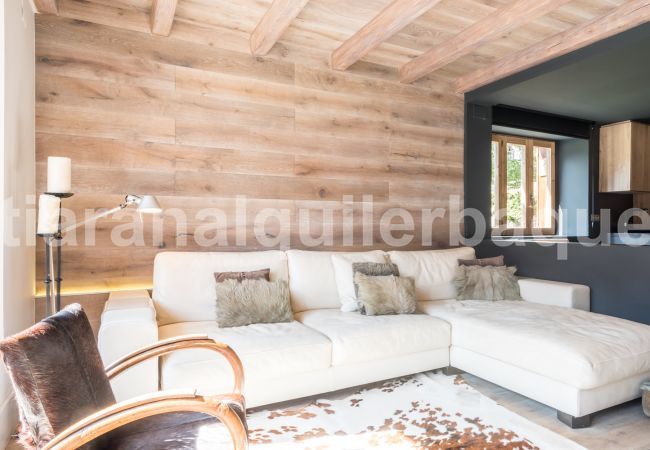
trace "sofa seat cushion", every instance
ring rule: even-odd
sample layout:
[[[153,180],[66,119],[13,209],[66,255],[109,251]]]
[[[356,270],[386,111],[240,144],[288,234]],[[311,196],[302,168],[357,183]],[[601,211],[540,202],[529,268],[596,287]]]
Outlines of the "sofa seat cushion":
[[[288,323],[257,324],[240,327],[220,329],[214,321],[186,322],[159,327],[159,338],[164,339],[187,334],[206,334],[211,338],[231,346],[241,359],[244,368],[245,385],[254,385],[268,380],[281,378],[288,374],[307,372],[329,368],[331,361],[331,343],[325,336],[295,321]],[[180,351],[164,356],[161,363],[161,385],[162,389],[187,388],[197,388],[200,392],[211,393],[223,393],[230,392],[234,382],[231,368],[225,359],[215,352],[202,349],[193,349]]]
[[[329,309],[305,311],[296,315],[296,319],[311,328],[327,336],[332,343],[332,365],[337,366],[371,361],[449,347],[450,343],[450,325],[441,320],[421,314],[388,315],[382,316],[366,316],[359,313]]]
[[[451,301],[420,302],[420,309],[428,314],[448,321],[452,328],[452,347],[460,347],[552,379],[579,389],[590,389],[650,371],[650,326],[617,318],[574,309],[517,301]]]

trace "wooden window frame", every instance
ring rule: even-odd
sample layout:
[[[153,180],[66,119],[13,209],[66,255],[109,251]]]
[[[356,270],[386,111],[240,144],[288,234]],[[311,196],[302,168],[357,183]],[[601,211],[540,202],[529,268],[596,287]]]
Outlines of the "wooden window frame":
[[[497,168],[495,172],[497,188],[495,198],[495,210],[498,215],[497,226],[493,228],[493,235],[556,235],[557,223],[556,180],[556,146],[554,141],[494,133],[493,132],[491,142],[498,142]],[[534,212],[531,201],[533,193],[532,164],[534,147],[550,148],[551,158],[551,202],[553,214],[551,227],[531,229]],[[507,182],[506,169],[507,147],[508,143],[525,146],[523,165],[522,183],[525,187],[524,191],[525,227],[507,227]],[[492,216],[489,221],[492,223]]]

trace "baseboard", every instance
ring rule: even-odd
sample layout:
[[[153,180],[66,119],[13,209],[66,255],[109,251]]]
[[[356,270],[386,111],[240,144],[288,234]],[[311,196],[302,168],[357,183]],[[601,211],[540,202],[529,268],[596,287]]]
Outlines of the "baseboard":
[[[1,448],[5,448],[11,437],[16,431],[18,413],[16,404],[13,393],[9,397],[5,399],[0,406],[0,442]]]

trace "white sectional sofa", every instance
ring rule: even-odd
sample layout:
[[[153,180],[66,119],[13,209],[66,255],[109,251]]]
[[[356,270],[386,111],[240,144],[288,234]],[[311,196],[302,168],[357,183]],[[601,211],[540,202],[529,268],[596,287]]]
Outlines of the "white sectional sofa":
[[[246,377],[245,394],[249,408],[439,368],[466,371],[556,408],[560,419],[573,427],[587,426],[593,412],[639,397],[641,382],[650,378],[650,326],[589,312],[589,288],[580,285],[528,279],[519,280],[524,302],[455,301],[453,279],[458,259],[474,258],[471,247],[446,250],[388,252],[392,262],[398,265],[401,275],[414,277],[420,312],[412,315],[370,316],[342,311],[330,252],[292,250],[239,253],[205,253],[165,252],[155,257],[152,299],[145,290],[112,294],[106,304],[99,333],[99,348],[106,365],[126,353],[157,340],[188,334],[203,334],[232,346],[242,359]],[[292,323],[262,324],[220,329],[216,324],[214,272],[256,270],[270,267],[272,279],[285,279],[289,283],[294,319]],[[232,375],[226,362],[206,350],[190,350],[172,354],[125,372],[112,381],[118,400],[161,389],[191,387],[206,392],[225,392],[232,386]]]

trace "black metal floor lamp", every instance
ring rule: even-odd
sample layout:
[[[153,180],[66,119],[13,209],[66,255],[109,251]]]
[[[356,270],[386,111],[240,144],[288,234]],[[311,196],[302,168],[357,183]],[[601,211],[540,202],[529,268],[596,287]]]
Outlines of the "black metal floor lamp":
[[[40,196],[39,201],[39,220],[37,234],[45,240],[45,276],[44,280],[46,295],[46,316],[51,315],[59,311],[61,306],[61,289],[62,279],[61,272],[62,250],[62,239],[65,234],[87,224],[126,208],[131,205],[137,205],[139,212],[145,214],[160,213],[162,209],[154,196],[146,195],[142,196],[130,194],[126,195],[124,201],[115,208],[103,211],[94,216],[66,227],[62,228],[61,217],[62,199],[71,197],[73,193],[47,193]],[[56,247],[56,259],[53,248]]]
[[[61,218],[61,199],[71,197],[73,193],[46,193],[45,195],[53,196],[59,199],[58,204],[58,210],[57,229],[55,233],[51,234],[38,234],[45,239],[45,277],[44,281],[46,293],[46,315],[48,316],[60,310],[61,286],[62,279],[61,274],[61,243],[62,239]],[[56,246],[56,271],[55,271],[53,246]],[[53,283],[56,283],[56,290],[52,291]]]

